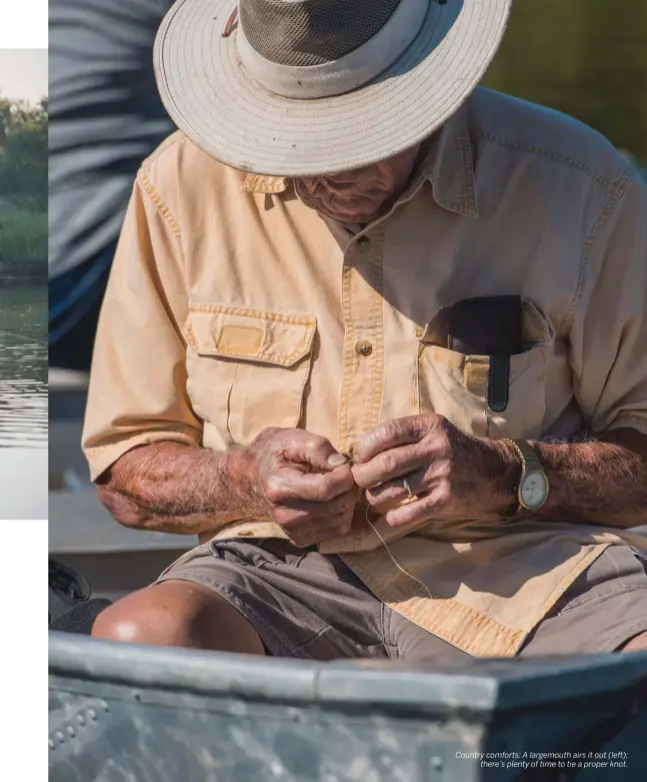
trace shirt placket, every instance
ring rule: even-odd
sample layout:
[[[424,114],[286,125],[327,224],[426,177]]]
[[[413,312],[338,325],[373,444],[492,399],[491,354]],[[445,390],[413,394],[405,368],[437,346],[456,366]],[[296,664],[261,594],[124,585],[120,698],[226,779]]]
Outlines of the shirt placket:
[[[356,237],[346,248],[342,273],[342,308],[345,330],[342,383],[339,413],[339,450],[348,452],[359,438],[376,427],[379,422],[384,382],[384,336],[382,282],[384,241],[385,227],[379,225]],[[362,550],[364,531],[363,525],[354,525],[349,534],[351,550]]]
[[[342,386],[340,404],[340,450],[348,451],[356,440],[374,428],[379,422],[384,380],[384,337],[382,283],[382,271],[384,240],[384,226],[378,226],[366,234],[360,234],[346,249],[342,274],[342,307],[345,331]]]

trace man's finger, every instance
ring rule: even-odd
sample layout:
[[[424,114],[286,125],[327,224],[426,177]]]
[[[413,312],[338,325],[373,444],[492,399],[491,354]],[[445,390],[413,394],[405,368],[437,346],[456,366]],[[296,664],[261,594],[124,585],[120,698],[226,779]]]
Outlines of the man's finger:
[[[370,505],[380,505],[386,502],[407,500],[410,497],[403,483],[403,478],[395,478],[397,479],[387,481],[366,491],[366,499]],[[406,475],[411,490],[414,495],[420,495],[429,491],[435,477],[432,470],[425,466],[420,469],[414,471]]]
[[[353,457],[355,463],[364,463],[369,461],[381,452],[405,445],[417,442],[422,439],[429,430],[426,422],[429,416],[412,416],[393,420],[382,424],[354,444]]]
[[[406,476],[415,471],[424,467],[429,461],[428,456],[421,454],[417,440],[415,443],[395,448],[379,453],[366,463],[355,463],[352,468],[353,477],[358,486],[367,489],[371,489],[385,482]]]
[[[326,473],[304,473],[287,465],[270,477],[266,483],[265,490],[267,497],[273,504],[278,505],[294,500],[307,500],[320,503],[330,501],[342,494],[351,490],[354,485],[353,476],[349,464],[341,467],[337,467]]]
[[[446,493],[435,486],[427,495],[413,502],[405,504],[387,512],[385,519],[388,524],[393,527],[398,527],[416,523],[421,523],[437,518],[446,518],[448,514],[447,500]]]
[[[325,519],[346,512],[351,512],[356,503],[356,492],[346,492],[327,502],[322,503],[298,499],[290,500],[286,500],[277,510],[278,513],[283,513],[287,515],[293,513],[303,519],[312,520]]]
[[[320,543],[334,538],[347,533],[350,528],[351,520],[347,514],[341,514],[339,515],[310,521],[309,523],[296,525],[287,524],[283,527],[286,533],[294,544],[300,547],[305,548],[316,543]]]
[[[332,469],[336,466],[344,465],[346,458],[338,452],[326,438],[301,430],[294,430],[290,437],[286,438],[282,451],[284,457],[287,461],[299,464],[308,464],[320,472],[324,472]]]

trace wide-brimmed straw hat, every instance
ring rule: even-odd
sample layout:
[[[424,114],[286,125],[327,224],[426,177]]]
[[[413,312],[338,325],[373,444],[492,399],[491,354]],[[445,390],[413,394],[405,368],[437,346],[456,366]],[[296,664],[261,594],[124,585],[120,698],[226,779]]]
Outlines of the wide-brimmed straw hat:
[[[478,84],[499,46],[513,0],[238,0],[177,0],[160,26],[154,53],[158,84],[165,107],[179,128],[208,154],[233,167],[258,174],[301,176],[346,171],[390,157],[429,136],[455,112]]]

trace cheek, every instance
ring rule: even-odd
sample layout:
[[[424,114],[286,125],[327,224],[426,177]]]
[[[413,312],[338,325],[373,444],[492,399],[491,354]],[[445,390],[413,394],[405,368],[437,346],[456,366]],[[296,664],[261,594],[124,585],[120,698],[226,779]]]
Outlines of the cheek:
[[[385,190],[391,188],[394,183],[393,171],[389,167],[375,166],[371,171],[364,174],[358,179],[358,185],[363,189],[372,189]]]

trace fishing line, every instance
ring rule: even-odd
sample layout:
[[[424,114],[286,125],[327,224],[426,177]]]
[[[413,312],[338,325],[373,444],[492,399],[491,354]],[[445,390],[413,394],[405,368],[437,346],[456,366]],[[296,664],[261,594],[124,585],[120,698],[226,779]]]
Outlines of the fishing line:
[[[425,584],[419,579],[408,571],[401,565],[393,554],[384,538],[383,537],[369,518],[370,507],[366,508],[365,518],[370,527],[375,533],[391,559],[397,568],[406,576],[415,582],[423,588],[430,599],[433,599],[433,595]]]
[[[405,576],[412,580],[424,589],[430,599],[434,598],[428,587],[419,579],[402,566],[392,552],[384,538],[369,518],[370,506],[367,505],[365,513],[365,519],[369,526],[377,536],[393,563]],[[355,464],[354,450],[352,445],[350,449],[342,454],[350,465]]]

